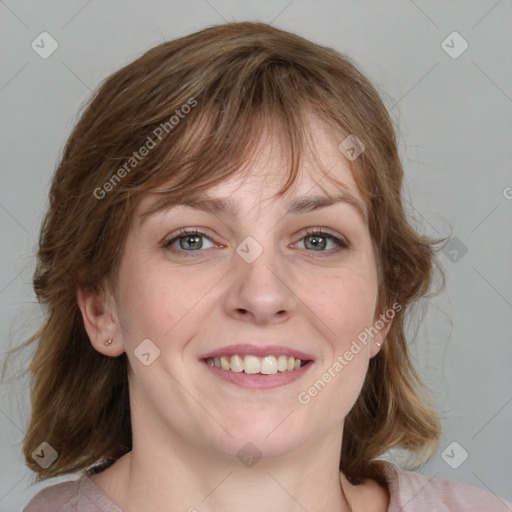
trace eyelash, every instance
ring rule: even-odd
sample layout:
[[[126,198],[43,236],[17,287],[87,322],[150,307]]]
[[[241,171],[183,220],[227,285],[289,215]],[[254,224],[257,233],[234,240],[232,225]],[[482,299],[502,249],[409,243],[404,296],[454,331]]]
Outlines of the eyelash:
[[[188,251],[181,249],[177,249],[170,247],[178,240],[187,236],[192,236],[196,235],[204,237],[211,240],[206,234],[196,229],[188,229],[184,228],[179,231],[178,235],[169,240],[165,240],[162,244],[162,247],[173,252],[182,254],[189,258],[193,254],[183,254],[184,253],[204,252],[201,249],[197,250]],[[306,230],[306,235],[301,240],[308,237],[320,237],[332,240],[338,247],[333,250],[327,251],[317,251],[320,253],[326,253],[328,254],[337,253],[350,247],[348,242],[333,235],[325,232],[319,229],[310,229]],[[318,252],[316,251],[311,251],[307,249],[303,249],[309,252]]]

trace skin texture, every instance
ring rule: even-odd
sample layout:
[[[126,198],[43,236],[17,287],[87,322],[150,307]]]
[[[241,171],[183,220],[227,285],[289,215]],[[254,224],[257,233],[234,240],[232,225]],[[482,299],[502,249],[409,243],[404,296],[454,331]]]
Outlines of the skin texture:
[[[245,511],[278,510],[347,510],[341,484],[353,511],[387,511],[388,492],[372,481],[353,487],[338,470],[344,419],[360,393],[370,358],[377,353],[389,329],[391,321],[331,380],[306,406],[298,402],[297,395],[314,384],[365,328],[373,325],[383,311],[376,311],[377,269],[368,226],[351,205],[341,202],[312,212],[286,214],[286,204],[300,195],[336,195],[341,187],[325,178],[313,160],[305,159],[300,178],[283,197],[274,197],[284,177],[285,162],[277,144],[262,141],[245,177],[237,176],[207,191],[208,197],[232,199],[239,209],[238,216],[208,213],[179,205],[140,222],[140,214],[157,199],[152,195],[145,196],[137,207],[123,253],[116,291],[79,292],[78,300],[92,345],[109,358],[126,351],[130,364],[130,394],[133,429],[133,451],[92,479],[124,512],[151,510]],[[304,376],[291,384],[268,390],[244,389],[215,377],[198,357],[205,352],[235,343],[274,344],[297,348],[313,356],[314,362]],[[365,205],[342,153],[337,149],[341,138],[316,120],[312,121],[314,151],[325,169]],[[161,244],[178,236],[180,228],[194,228],[204,233],[201,250],[181,249],[179,240],[173,243],[174,252]],[[254,262],[246,263],[235,250],[248,235],[254,238],[264,250]],[[349,248],[340,248],[329,238],[319,240],[326,248],[311,248],[306,228],[316,228],[349,242]],[[143,365],[133,352],[144,339],[150,339],[161,353],[150,366]],[[236,454],[250,441],[264,456],[251,468],[242,464]],[[109,337],[114,340],[108,347],[103,344]],[[187,248],[187,236],[181,243]]]

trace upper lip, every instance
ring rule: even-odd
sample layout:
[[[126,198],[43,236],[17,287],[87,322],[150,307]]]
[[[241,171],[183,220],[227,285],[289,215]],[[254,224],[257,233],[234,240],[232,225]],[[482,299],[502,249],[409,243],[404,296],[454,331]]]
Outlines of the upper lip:
[[[257,357],[263,357],[273,355],[277,356],[284,355],[305,361],[314,359],[311,355],[291,347],[279,345],[265,345],[243,344],[235,344],[213,350],[199,356],[199,359],[204,359],[225,356],[237,355],[241,356],[248,355],[253,355]]]

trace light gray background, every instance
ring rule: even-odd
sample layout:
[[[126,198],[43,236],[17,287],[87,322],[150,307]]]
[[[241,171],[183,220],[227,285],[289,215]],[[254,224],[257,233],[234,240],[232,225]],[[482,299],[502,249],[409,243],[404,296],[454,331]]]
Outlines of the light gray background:
[[[431,302],[418,305],[425,318],[410,325],[411,343],[420,369],[432,389],[437,406],[443,411],[445,435],[440,451],[420,472],[433,476],[464,481],[512,500],[512,452],[510,436],[512,429],[511,343],[512,321],[512,170],[512,96],[511,35],[512,5],[510,0],[454,1],[399,0],[391,1],[225,0],[153,1],[8,1],[0,2],[0,32],[2,53],[0,88],[2,157],[1,161],[0,218],[2,229],[0,284],[2,352],[22,341],[35,329],[42,316],[31,289],[33,254],[50,178],[79,108],[102,79],[156,44],[223,21],[262,20],[350,54],[380,89],[400,131],[400,144],[406,170],[406,195],[413,224],[426,235],[457,237],[440,260],[447,273],[447,290]],[[30,354],[10,364],[9,380],[0,388],[0,511],[19,511],[40,488],[76,477],[71,475],[31,486],[32,475],[23,463],[20,447],[28,416],[27,378],[19,375]],[[60,46],[48,59],[43,59],[31,49],[31,43],[42,31],[50,32]],[[467,50],[455,60],[444,51],[440,43],[455,30],[470,44]],[[441,453],[454,440],[470,454],[467,460],[454,470],[443,460]],[[461,456],[460,448],[454,449],[452,460]],[[447,44],[460,49],[459,41]]]

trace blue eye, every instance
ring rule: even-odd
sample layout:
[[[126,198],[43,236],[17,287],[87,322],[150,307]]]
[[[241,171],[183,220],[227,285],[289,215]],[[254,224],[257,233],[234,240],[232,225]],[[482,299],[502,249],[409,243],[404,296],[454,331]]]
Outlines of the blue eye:
[[[181,253],[181,255],[192,256],[192,254],[184,254],[187,253],[201,252],[201,250],[211,248],[215,246],[211,239],[204,233],[195,229],[181,229],[178,235],[169,240],[163,242],[162,247],[176,253]],[[307,231],[307,235],[300,240],[304,242],[304,247],[309,252],[328,253],[338,252],[349,247],[348,242],[331,234],[316,229]],[[204,241],[206,239],[211,243],[211,247],[204,247]],[[335,247],[327,247],[329,240]]]
[[[320,230],[307,230],[307,236],[301,240],[309,240],[309,244],[305,244],[306,246],[308,245],[313,248],[317,252],[327,252],[321,249],[326,249],[328,239],[335,244],[334,250],[348,249],[349,245],[346,241],[328,233],[326,233]]]
[[[205,234],[197,230],[190,230],[184,229],[179,231],[179,235],[168,241],[164,242],[163,248],[168,248],[174,251],[179,252],[179,251],[192,252],[197,251],[204,248],[202,239],[205,238],[211,241]],[[176,242],[179,242],[179,249],[172,247]]]

